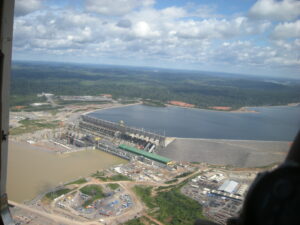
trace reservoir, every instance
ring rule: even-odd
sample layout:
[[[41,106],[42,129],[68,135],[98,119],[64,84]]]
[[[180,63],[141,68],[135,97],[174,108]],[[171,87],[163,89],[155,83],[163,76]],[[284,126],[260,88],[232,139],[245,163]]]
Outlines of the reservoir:
[[[257,113],[237,112],[225,112],[209,110],[184,108],[170,106],[166,107],[154,107],[142,105],[135,105],[123,107],[100,110],[89,114],[90,115],[102,119],[115,122],[124,121],[126,125],[144,129],[164,135],[173,137],[190,138],[225,139],[252,140],[283,141],[292,141],[300,127],[300,106],[252,107],[248,109],[257,111]]]
[[[128,161],[98,150],[89,150],[66,154],[57,154],[41,150],[36,147],[26,143],[9,142],[8,169],[7,191],[10,200],[21,202],[32,199],[38,195],[47,191],[52,188],[71,180],[81,177],[87,176],[99,170],[105,169],[117,164],[125,163]]]

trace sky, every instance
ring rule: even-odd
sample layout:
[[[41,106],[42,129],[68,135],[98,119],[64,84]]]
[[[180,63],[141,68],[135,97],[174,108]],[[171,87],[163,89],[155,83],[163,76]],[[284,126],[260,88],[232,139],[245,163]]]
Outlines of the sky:
[[[193,0],[189,1],[179,0],[16,0],[14,24],[13,55],[13,60],[48,61],[103,64],[159,67],[177,69],[190,69],[195,70],[271,76],[286,78],[300,78],[300,0]]]

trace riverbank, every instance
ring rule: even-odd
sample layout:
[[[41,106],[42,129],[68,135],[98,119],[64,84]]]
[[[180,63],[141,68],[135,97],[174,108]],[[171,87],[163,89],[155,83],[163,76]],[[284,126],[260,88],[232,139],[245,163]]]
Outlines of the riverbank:
[[[257,111],[248,109],[251,107],[246,106],[233,110],[232,111],[232,107],[226,106],[223,107],[219,106],[214,106],[206,108],[196,107],[188,107],[180,106],[169,104],[165,104],[167,108],[168,107],[175,107],[189,109],[204,110],[211,111],[216,112],[214,111],[221,112],[238,113],[258,113]]]
[[[144,103],[142,102],[137,102],[139,103],[125,104],[119,104],[111,106],[99,108],[100,109],[94,109],[90,111],[85,111],[87,112],[82,113],[82,115],[85,115],[95,112],[102,110],[109,109],[118,108],[129,107],[127,106],[141,105]]]
[[[271,105],[273,106],[268,105],[252,106],[244,106],[233,110],[232,107],[228,106],[214,106],[207,108],[197,108],[195,109],[200,109],[216,111],[226,112],[235,113],[260,113],[257,111],[249,108],[263,108],[280,107],[296,107],[300,105],[300,103],[289,103],[285,105]]]
[[[300,105],[300,103],[289,103],[285,105],[274,105],[270,106],[266,105],[260,106],[245,106],[240,108],[236,110],[228,111],[231,112],[239,112],[254,113],[258,113],[258,111],[249,109],[250,108],[264,108],[281,107],[296,107]]]

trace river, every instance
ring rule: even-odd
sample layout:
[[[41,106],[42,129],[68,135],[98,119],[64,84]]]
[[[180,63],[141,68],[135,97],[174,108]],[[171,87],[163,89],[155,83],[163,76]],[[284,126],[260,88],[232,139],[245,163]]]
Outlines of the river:
[[[88,114],[98,118],[115,122],[124,121],[126,125],[141,128],[168,136],[174,137],[189,138],[227,139],[252,140],[285,141],[292,141],[300,127],[300,106],[284,106],[262,107],[253,107],[248,109],[257,111],[257,113],[237,112],[227,112],[208,110],[183,108],[170,106],[166,107],[153,107],[142,105],[136,105],[124,107],[101,110]]]
[[[67,181],[86,176],[97,171],[98,170],[105,169],[117,164],[126,163],[127,161],[120,158],[98,150],[89,150],[66,154],[58,154],[44,151],[26,143],[9,142],[8,169],[7,191],[10,200],[21,202],[32,199],[38,195]]]

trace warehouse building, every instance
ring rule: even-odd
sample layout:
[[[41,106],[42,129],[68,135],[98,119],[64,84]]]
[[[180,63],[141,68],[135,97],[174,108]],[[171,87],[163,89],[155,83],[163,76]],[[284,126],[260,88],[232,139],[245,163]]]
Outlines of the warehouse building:
[[[230,180],[226,180],[219,188],[218,190],[221,191],[226,192],[232,194],[234,194],[236,192],[238,185],[239,184],[235,181]]]
[[[172,161],[169,159],[165,157],[152,153],[137,149],[133,147],[128,146],[123,144],[122,144],[118,146],[120,147],[119,148],[126,151],[130,153],[132,153],[138,156],[145,157],[143,158],[149,159],[153,161],[157,162],[161,164],[170,165],[172,164]]]

